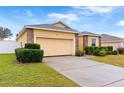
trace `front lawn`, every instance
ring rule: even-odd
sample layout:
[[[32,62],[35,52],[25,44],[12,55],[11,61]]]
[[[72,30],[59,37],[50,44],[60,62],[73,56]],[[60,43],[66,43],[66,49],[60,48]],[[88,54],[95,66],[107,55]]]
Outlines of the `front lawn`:
[[[109,64],[117,66],[124,67],[124,55],[107,55],[103,57],[94,57],[89,59],[94,60],[100,62]]]
[[[18,86],[23,87],[21,86],[28,87],[40,87],[38,86],[46,87],[50,87],[48,86],[52,87],[59,86],[64,87],[64,86],[68,87],[73,86],[79,86],[72,81],[68,79],[51,68],[47,65],[43,63],[27,63],[23,64],[23,63],[16,62],[15,55],[13,54],[1,54],[0,57],[0,86],[5,86],[3,87],[10,86]]]

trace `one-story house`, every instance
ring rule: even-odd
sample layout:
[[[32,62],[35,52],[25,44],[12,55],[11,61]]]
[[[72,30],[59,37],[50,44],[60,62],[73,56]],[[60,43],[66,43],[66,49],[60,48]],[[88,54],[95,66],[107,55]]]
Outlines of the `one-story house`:
[[[121,38],[119,37],[106,34],[102,34],[101,37],[101,45],[104,46],[113,46],[113,49],[116,50],[118,49],[116,48],[123,47],[124,47],[124,38]]]
[[[31,25],[27,25],[23,27],[22,31],[20,31],[20,32],[17,36],[16,40],[21,43],[22,47],[24,47],[24,44],[27,43],[36,43],[40,44],[42,50],[43,48],[44,52],[44,56],[51,56],[68,55],[75,55],[75,53],[76,49],[77,49],[82,46],[82,48],[80,49],[82,49],[86,46],[91,45],[91,42],[97,42],[94,44],[99,45],[100,45],[98,41],[100,40],[95,39],[91,40],[93,36],[94,37],[96,38],[98,36],[87,35],[83,34],[85,35],[79,35],[79,32],[77,30],[73,29],[62,22],[58,21],[60,22],[58,22],[51,24],[43,24]],[[85,39],[81,41],[79,40],[81,36],[82,37],[85,36]],[[86,41],[86,45],[85,43]],[[83,47],[82,45],[83,43]]]

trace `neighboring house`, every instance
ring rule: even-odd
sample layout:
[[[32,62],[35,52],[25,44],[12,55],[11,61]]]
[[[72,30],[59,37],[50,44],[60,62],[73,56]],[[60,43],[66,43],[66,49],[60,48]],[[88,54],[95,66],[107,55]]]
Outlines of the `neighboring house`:
[[[101,37],[102,37],[101,40],[101,45],[104,46],[113,46],[113,49],[116,50],[118,49],[116,48],[123,47],[124,47],[124,38],[122,38],[110,35],[106,34],[102,34]]]
[[[80,33],[79,32],[73,29],[61,22],[57,22],[52,24],[47,24],[31,25],[26,25],[22,30],[17,36],[16,40],[21,43],[21,44],[24,48],[24,44],[27,43],[36,43],[40,44],[42,50],[43,48],[44,52],[44,55],[46,56],[50,56],[67,55],[75,55],[75,51],[80,47],[80,49],[82,49],[87,46],[99,46],[100,44],[99,38],[100,36],[89,32],[85,32],[78,34]],[[84,37],[84,39],[82,40],[79,39],[82,38]],[[79,36],[77,35],[79,34]]]
[[[15,53],[15,49],[21,47],[20,43],[12,40],[0,40],[0,54],[14,53]]]
[[[78,39],[79,45],[78,43],[79,47],[78,45],[79,49],[83,50],[85,47],[90,46],[101,46],[101,36],[98,34],[93,33],[85,31],[80,33],[79,32]]]
[[[43,49],[44,51],[44,55],[46,56],[50,56],[67,55],[75,55],[75,51],[77,46],[76,44],[78,38],[77,34],[78,36],[78,31],[75,30],[69,27],[63,23],[61,22],[56,22],[58,23],[48,24],[31,25],[26,25],[18,35],[16,39],[16,40],[22,44],[23,47],[25,43],[36,43],[40,44],[42,50]]]

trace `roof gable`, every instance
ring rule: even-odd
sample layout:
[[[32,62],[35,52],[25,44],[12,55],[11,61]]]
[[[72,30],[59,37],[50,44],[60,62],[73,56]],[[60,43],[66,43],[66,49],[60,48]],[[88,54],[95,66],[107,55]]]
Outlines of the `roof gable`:
[[[24,28],[28,28],[37,29],[44,29],[54,31],[60,31],[65,32],[78,33],[78,31],[69,27],[63,23],[59,21],[60,22],[58,22],[51,24],[41,24],[29,25],[25,25]]]
[[[56,27],[62,28],[66,28],[70,29],[71,28],[62,22],[61,21],[51,24]]]

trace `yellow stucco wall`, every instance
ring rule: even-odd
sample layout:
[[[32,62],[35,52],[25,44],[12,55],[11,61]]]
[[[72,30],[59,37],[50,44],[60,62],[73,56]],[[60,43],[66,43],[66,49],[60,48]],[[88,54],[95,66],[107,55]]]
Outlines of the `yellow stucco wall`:
[[[96,46],[99,46],[99,37],[92,36],[88,36],[88,46],[92,46],[92,39],[96,39]]]
[[[99,46],[99,37],[92,36],[88,36],[88,46],[92,46],[92,39],[96,39],[96,46]],[[87,43],[85,42],[83,42],[83,36],[78,36],[78,49],[83,50],[83,43]]]
[[[75,38],[75,34],[73,33],[59,32],[55,31],[43,30],[34,30],[34,33],[35,37],[39,37],[52,38],[56,38],[69,39],[74,39]]]
[[[25,31],[20,37],[16,39],[17,41],[21,43],[21,46],[24,47],[24,44],[27,43],[27,32]]]
[[[79,36],[78,39],[78,49],[83,50],[83,36]]]

